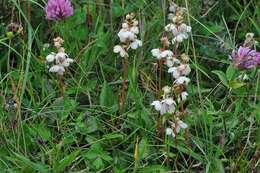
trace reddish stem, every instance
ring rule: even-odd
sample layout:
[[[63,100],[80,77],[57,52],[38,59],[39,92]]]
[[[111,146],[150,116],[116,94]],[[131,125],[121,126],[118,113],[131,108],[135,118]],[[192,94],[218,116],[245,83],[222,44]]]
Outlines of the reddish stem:
[[[59,83],[61,95],[61,97],[64,97],[65,90],[64,77],[63,75],[60,75],[59,79]]]
[[[124,58],[123,61],[123,73],[122,88],[120,100],[120,110],[121,114],[123,113],[125,104],[126,96],[126,92],[127,86],[126,82],[128,74],[128,63],[127,58]]]

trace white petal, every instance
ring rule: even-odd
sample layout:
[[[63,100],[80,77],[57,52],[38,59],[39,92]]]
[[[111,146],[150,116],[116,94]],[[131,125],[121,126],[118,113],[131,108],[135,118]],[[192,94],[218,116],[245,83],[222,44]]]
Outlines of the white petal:
[[[151,105],[154,106],[154,107],[156,111],[160,111],[162,106],[160,101],[153,101]]]
[[[175,102],[172,98],[168,98],[164,100],[165,103],[169,105],[170,105],[174,104],[175,106]]]
[[[181,129],[179,125],[177,125],[176,129],[176,133],[179,133]]]
[[[61,64],[68,56],[67,54],[63,52],[58,52],[60,53],[57,53],[55,57],[56,61],[57,64]]]
[[[130,29],[131,31],[132,32],[135,34],[139,34],[139,28],[137,26],[134,26]]]
[[[129,47],[135,50],[136,49],[141,46],[142,46],[142,41],[141,41],[137,39],[129,45]]]
[[[73,63],[75,61],[73,59],[69,58],[65,59],[70,63]]]
[[[173,56],[173,52],[169,50],[163,50],[165,51],[161,52],[161,57],[165,58],[166,57]]]
[[[176,79],[180,77],[180,72],[176,67],[172,67],[168,69],[168,73],[172,73],[173,78],[175,78]]]
[[[133,32],[127,31],[123,29],[121,29],[118,34],[119,37],[121,42],[126,42],[128,40],[134,40],[135,38],[135,34]]]
[[[62,75],[65,71],[64,67],[59,65],[56,65],[52,66],[49,70],[49,72],[54,72],[58,73]]]
[[[46,57],[46,61],[49,62],[53,62],[55,58],[55,54],[50,54]]]
[[[187,124],[180,120],[179,122],[179,126],[184,129],[185,129],[189,126]]]
[[[181,95],[181,100],[183,101],[187,100],[188,94],[187,92],[182,92]]]
[[[121,51],[123,48],[119,45],[115,45],[117,46],[114,46],[113,52],[116,53],[122,52]]]
[[[160,50],[158,49],[152,49],[151,51],[152,55],[158,59],[162,58],[161,57],[160,54]]]
[[[183,76],[179,77],[179,78],[175,80],[175,83],[179,85],[185,84],[186,86],[190,81],[190,79],[186,77]]]
[[[129,27],[127,23],[123,23],[122,26],[123,29],[127,29]]]
[[[187,32],[191,32],[192,29],[191,26],[187,26],[186,31]]]
[[[184,37],[183,34],[179,34],[178,36],[177,34],[176,41],[178,42],[182,42],[184,38],[182,37]]]
[[[168,16],[168,20],[172,20],[172,19],[175,15],[173,13],[169,13]]]
[[[139,20],[133,20],[133,26],[137,26],[139,22],[137,21]]]
[[[166,135],[172,136],[171,135],[174,137],[175,137],[175,135],[172,129],[170,128],[166,128]]]

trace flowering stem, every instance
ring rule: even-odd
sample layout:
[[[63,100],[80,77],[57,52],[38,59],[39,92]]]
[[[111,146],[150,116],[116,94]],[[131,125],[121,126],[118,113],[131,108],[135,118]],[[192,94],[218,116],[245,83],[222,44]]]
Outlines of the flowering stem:
[[[177,52],[179,45],[179,43],[177,42],[175,47],[173,51],[175,57],[176,55],[177,57]]]
[[[161,88],[162,72],[162,62],[163,61],[159,60],[159,88]]]
[[[157,120],[157,131],[159,137],[160,135],[160,131],[162,134],[161,129],[161,117],[160,113],[158,113]]]
[[[64,97],[65,90],[64,77],[65,76],[61,75],[59,77],[59,83],[60,89],[61,97]]]
[[[120,100],[120,110],[121,114],[123,113],[124,109],[125,102],[126,96],[126,92],[127,86],[126,82],[128,74],[128,60],[126,57],[122,60],[123,66],[123,73],[122,88]]]

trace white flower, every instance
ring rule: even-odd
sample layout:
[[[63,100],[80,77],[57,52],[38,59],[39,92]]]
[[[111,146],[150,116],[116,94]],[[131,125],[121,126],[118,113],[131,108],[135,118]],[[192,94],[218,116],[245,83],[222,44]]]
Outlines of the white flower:
[[[172,129],[173,128],[166,128],[166,135],[175,137],[175,135]]]
[[[133,32],[128,31],[124,29],[121,29],[118,34],[118,38],[119,37],[121,42],[125,43],[126,41],[130,41],[134,40],[136,36],[135,35]]]
[[[244,37],[251,39],[254,37],[254,33],[246,33],[246,36]]]
[[[173,32],[172,33],[174,37],[172,41],[173,45],[176,42],[182,42],[186,39],[188,39],[188,33],[191,32],[191,27],[185,24],[181,24],[181,25],[177,27],[176,25],[171,23],[171,24],[166,25],[165,27],[165,31],[169,32]],[[169,16],[174,20],[175,20],[176,16]]]
[[[190,81],[190,79],[184,76],[182,76],[180,77],[173,82],[176,83],[178,85],[188,85],[188,84]]]
[[[165,50],[161,51],[160,49],[152,49],[151,51],[152,55],[158,59],[169,57],[173,56],[173,52],[169,50]]]
[[[62,65],[65,67],[69,67],[70,63],[73,63],[74,61],[74,60],[70,58],[66,58],[61,64]]]
[[[174,113],[176,108],[176,102],[171,98],[167,98],[161,101],[162,106],[160,112],[161,115],[164,115],[166,113]]]
[[[178,97],[178,102],[185,101],[187,100],[188,94],[186,91],[185,91],[181,92],[181,93]]]
[[[192,28],[191,26],[187,26],[186,30],[187,32],[191,32]]]
[[[172,57],[167,57],[166,60],[165,64],[169,67],[169,68],[174,66],[175,65],[179,65],[180,64],[180,60],[176,59],[178,58]]]
[[[170,13],[168,15],[168,20],[172,20],[175,15],[176,14]]]
[[[185,76],[189,75],[189,74],[191,71],[190,66],[187,64],[180,64],[182,65],[178,66],[179,72],[180,70],[181,75],[185,75]]]
[[[177,8],[178,8],[178,5],[174,3],[171,3],[169,9],[169,11],[175,13]]]
[[[175,37],[174,41],[181,42],[183,42],[185,35],[183,34],[179,34]]]
[[[161,102],[157,100],[155,101],[153,101],[151,105],[154,106],[154,107],[156,111],[160,111],[162,106]]]
[[[176,108],[176,102],[171,98],[167,98],[161,101],[155,100],[157,101],[153,101],[151,105],[154,106],[155,110],[161,113],[160,114],[160,115],[164,115],[166,113],[174,113]]]
[[[126,23],[123,23],[122,26],[123,29],[126,29],[130,26]]]
[[[176,67],[172,67],[168,69],[168,73],[172,73],[173,78],[177,79],[178,78],[181,76],[187,76],[191,71],[191,70],[188,64],[182,64]]]
[[[62,75],[64,75],[62,74],[66,71],[65,70],[64,66],[60,65],[56,65],[52,66],[49,70],[49,72],[59,73],[57,74]]]
[[[46,61],[49,62],[53,62],[55,59],[55,55],[56,54],[52,53],[50,54],[46,57]]]
[[[181,129],[185,129],[189,126],[188,125],[179,119],[177,117],[176,123],[173,123],[172,125],[175,129],[176,127],[176,132],[179,133]]]
[[[173,56],[173,52],[169,50],[165,50],[161,52],[161,57],[163,58],[171,56]]]
[[[176,26],[173,24],[169,24],[165,26],[165,31],[170,32],[176,29]]]
[[[138,20],[134,19],[133,22],[133,26],[137,26],[139,24]]]
[[[135,34],[139,34],[139,28],[136,26],[132,26],[134,27],[131,27],[130,31]]]
[[[158,59],[160,59],[160,49],[152,49],[151,51],[152,55]]]
[[[132,43],[131,42],[129,46],[131,49],[135,49],[133,50],[137,49],[137,48],[142,46],[142,41],[137,39],[135,39]]]
[[[119,53],[121,57],[128,57],[128,54],[122,46],[118,45],[114,46],[114,50],[113,48],[114,53]]]
[[[162,89],[164,93],[164,95],[167,95],[172,92],[171,91],[172,88],[168,86],[164,86]]]
[[[60,52],[56,54],[55,59],[57,64],[61,64],[68,56],[67,54],[63,52]]]
[[[172,67],[168,69],[168,73],[172,73],[173,78],[177,79],[178,78],[182,75],[181,74],[177,67]]]

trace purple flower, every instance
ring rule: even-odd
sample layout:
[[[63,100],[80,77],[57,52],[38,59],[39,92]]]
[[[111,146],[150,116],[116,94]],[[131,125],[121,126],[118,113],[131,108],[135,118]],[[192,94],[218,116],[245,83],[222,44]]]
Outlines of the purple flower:
[[[233,62],[234,66],[240,69],[250,69],[254,68],[258,66],[260,66],[260,53],[255,50],[245,47],[238,47],[240,48],[236,51],[233,51],[231,58]]]
[[[66,18],[72,15],[73,15],[73,8],[71,4],[70,0],[48,0],[47,4],[45,8],[46,18],[49,20],[61,20]]]

